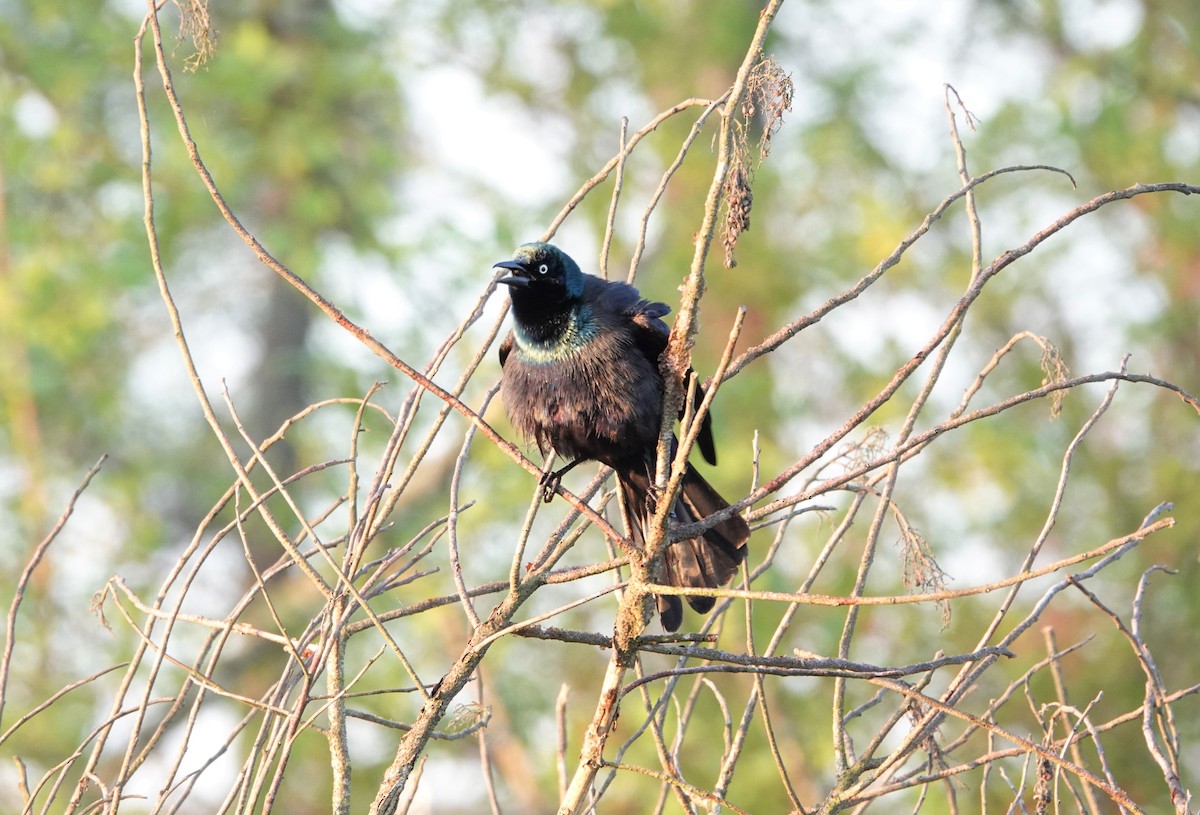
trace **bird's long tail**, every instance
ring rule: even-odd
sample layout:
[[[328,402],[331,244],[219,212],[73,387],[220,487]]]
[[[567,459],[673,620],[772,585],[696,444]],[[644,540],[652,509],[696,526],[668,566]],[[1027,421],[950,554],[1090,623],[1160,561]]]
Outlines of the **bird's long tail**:
[[[714,525],[700,537],[677,541],[669,545],[665,554],[665,583],[672,586],[717,588],[729,582],[746,556],[745,544],[750,535],[748,524],[737,514]],[[644,530],[655,509],[652,482],[645,466],[618,470],[623,512],[635,544],[645,547]],[[672,514],[674,525],[691,524],[729,506],[728,502],[689,464],[683,478],[681,490]],[[664,630],[676,631],[682,622],[682,604],[679,596],[659,596],[656,603]],[[688,604],[699,613],[707,613],[715,605],[715,597],[687,596]]]

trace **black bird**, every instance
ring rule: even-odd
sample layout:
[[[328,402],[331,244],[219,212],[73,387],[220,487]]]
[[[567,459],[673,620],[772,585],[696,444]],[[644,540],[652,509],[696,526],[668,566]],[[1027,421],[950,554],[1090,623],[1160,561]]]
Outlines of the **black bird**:
[[[552,244],[530,243],[520,247],[513,258],[495,265],[512,273],[497,281],[509,287],[515,328],[500,345],[503,398],[512,424],[547,455],[551,449],[570,463],[544,479],[546,501],[551,499],[561,475],[582,461],[595,460],[614,468],[620,485],[623,511],[635,543],[644,547],[644,527],[654,512],[654,471],[664,387],[658,363],[670,331],[661,318],[671,311],[665,304],[645,301],[634,287],[583,273],[575,261]],[[672,543],[665,552],[666,584],[682,587],[719,587],[730,581],[745,556],[750,529],[742,517],[733,514],[698,537]],[[697,521],[730,506],[689,463],[672,515],[681,524]],[[656,598],[661,621],[667,632],[677,630],[682,620],[682,603],[677,595]],[[710,421],[706,414],[696,443],[707,461],[716,464]],[[688,602],[695,611],[706,614],[716,603],[712,597],[688,596]]]

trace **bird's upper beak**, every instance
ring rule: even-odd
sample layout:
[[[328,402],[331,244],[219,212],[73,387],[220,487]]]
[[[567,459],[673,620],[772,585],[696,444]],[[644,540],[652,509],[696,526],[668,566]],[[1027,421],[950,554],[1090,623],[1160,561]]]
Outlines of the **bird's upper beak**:
[[[497,283],[518,287],[523,287],[528,286],[531,282],[527,272],[520,262],[513,260],[507,260],[495,263],[493,268],[501,268],[509,270],[516,273],[499,279]]]

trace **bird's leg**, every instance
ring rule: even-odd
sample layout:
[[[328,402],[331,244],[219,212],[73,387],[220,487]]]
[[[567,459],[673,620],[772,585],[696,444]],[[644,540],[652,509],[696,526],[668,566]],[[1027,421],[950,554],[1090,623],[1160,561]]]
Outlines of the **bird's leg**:
[[[657,511],[658,504],[664,492],[660,490],[652,481],[647,490],[645,502],[648,517]],[[678,505],[678,501],[672,504],[667,516],[668,521],[674,522],[678,520],[677,509]]]
[[[647,518],[656,511],[659,498],[661,494],[652,478],[648,484],[645,495],[644,501]]]
[[[662,492],[659,488],[656,479],[655,465],[652,458],[647,458],[643,464],[643,468],[647,482],[645,497],[645,503],[648,514],[653,514],[656,510]]]
[[[560,485],[563,474],[564,475],[576,466],[587,459],[579,458],[559,469],[545,472],[540,478],[539,483],[542,489],[542,498],[545,503],[550,503],[557,491]]]

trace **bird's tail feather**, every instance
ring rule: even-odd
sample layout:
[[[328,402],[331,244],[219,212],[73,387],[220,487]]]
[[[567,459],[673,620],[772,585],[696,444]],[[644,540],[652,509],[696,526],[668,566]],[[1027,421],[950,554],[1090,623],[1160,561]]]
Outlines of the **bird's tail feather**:
[[[667,548],[665,555],[665,582],[672,586],[717,588],[729,582],[746,556],[745,543],[751,532],[741,516],[734,515],[714,525],[700,537],[676,541]],[[636,545],[645,547],[644,528],[654,511],[652,484],[644,467],[617,470],[626,522]],[[730,505],[716,491],[689,463],[683,478],[680,494],[673,512],[674,523],[682,525],[696,522]],[[656,601],[664,630],[676,631],[682,622],[682,604],[679,596],[659,596]],[[687,596],[688,604],[699,613],[708,613],[715,604],[715,597]]]

